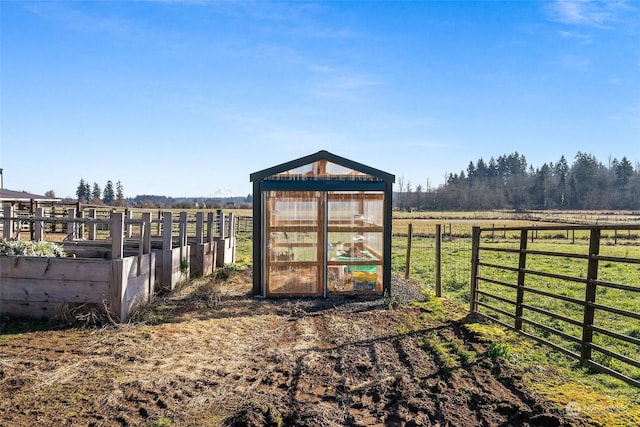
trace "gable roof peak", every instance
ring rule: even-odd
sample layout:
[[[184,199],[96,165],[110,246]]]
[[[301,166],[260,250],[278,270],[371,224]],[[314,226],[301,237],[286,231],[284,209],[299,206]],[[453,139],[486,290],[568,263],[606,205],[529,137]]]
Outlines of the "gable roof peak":
[[[391,174],[334,154],[326,150],[320,150],[318,152],[284,163],[250,174],[250,181],[255,182],[277,174],[316,162],[320,160],[325,160],[340,166],[373,176],[387,182],[395,183],[395,176]]]

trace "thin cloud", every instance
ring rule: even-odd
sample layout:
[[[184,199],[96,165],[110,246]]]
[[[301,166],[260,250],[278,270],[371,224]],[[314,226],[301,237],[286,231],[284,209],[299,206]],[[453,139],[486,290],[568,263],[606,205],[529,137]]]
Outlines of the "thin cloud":
[[[121,14],[112,13],[106,14],[83,7],[83,2],[38,2],[25,5],[25,9],[44,20],[51,22],[65,29],[79,34],[83,36],[96,34],[102,37],[107,37],[128,44],[149,45],[166,50],[171,50],[177,48],[161,32],[153,29],[142,22],[128,18],[124,18]]]
[[[622,19],[624,14],[633,8],[625,1],[603,1],[571,0],[560,0],[549,4],[547,7],[547,12],[550,19],[554,21],[566,24],[586,26],[600,28],[605,28],[614,23]]]
[[[591,63],[589,60],[577,57],[573,55],[566,55],[561,58],[561,62],[564,67],[575,70],[585,70],[589,67]]]
[[[562,38],[578,40],[582,45],[587,45],[592,43],[592,40],[590,36],[586,34],[576,32],[560,30],[561,31],[557,31]]]

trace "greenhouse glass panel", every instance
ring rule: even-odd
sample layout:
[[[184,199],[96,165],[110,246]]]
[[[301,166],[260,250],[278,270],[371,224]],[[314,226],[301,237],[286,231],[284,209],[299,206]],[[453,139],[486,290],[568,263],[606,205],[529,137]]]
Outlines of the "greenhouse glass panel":
[[[266,198],[267,212],[267,225],[266,230],[268,254],[266,261],[267,283],[268,294],[309,295],[322,295],[322,278],[318,274],[322,260],[323,250],[319,244],[322,237],[319,222],[322,214],[321,208],[324,195],[320,192],[296,191],[269,191]]]
[[[351,179],[360,180],[364,179],[371,180],[378,180],[373,176],[354,169],[323,160],[293,168],[282,172],[280,172],[268,178],[272,179]]]
[[[383,226],[384,208],[384,192],[328,192],[328,205],[327,238],[328,243],[327,260],[327,293],[339,293],[369,291],[382,292],[384,230]]]

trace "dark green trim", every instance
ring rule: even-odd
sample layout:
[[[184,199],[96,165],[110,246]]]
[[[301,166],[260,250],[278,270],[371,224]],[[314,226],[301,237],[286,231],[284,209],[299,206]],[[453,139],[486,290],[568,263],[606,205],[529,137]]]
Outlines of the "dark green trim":
[[[261,295],[262,281],[262,241],[261,237],[262,233],[262,193],[260,190],[260,182],[253,182],[253,249],[253,295]]]
[[[383,273],[383,294],[389,298],[391,295],[391,261],[392,239],[392,206],[393,182],[387,182],[386,185],[384,203],[384,242],[383,265],[384,272]]]
[[[295,180],[291,181],[283,180],[265,180],[260,182],[260,187],[262,191],[276,190],[281,191],[385,191],[386,187],[385,182],[381,181],[359,181],[325,180]]]

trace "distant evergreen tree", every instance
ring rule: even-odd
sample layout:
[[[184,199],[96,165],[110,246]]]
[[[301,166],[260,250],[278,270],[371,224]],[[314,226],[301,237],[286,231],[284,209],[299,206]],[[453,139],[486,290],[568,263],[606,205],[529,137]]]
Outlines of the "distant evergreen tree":
[[[90,187],[88,183],[83,179],[81,179],[78,186],[76,191],[77,201],[81,203],[87,203],[90,199],[91,196],[90,191]]]
[[[619,187],[624,188],[629,184],[632,177],[633,177],[634,173],[633,167],[630,161],[624,156],[621,161],[617,164],[615,170],[616,178],[616,182]]]
[[[110,205],[114,202],[115,196],[114,191],[113,184],[111,180],[108,180],[103,191],[103,196],[102,200],[104,204]]]
[[[96,202],[97,201],[101,201],[102,191],[99,185],[95,182],[93,184],[93,188],[91,193],[92,199],[92,201]]]
[[[124,201],[123,186],[120,180],[119,179],[116,183],[116,200],[120,201]]]
[[[555,173],[559,178],[559,192],[560,198],[559,202],[560,207],[565,207],[567,202],[566,199],[566,179],[569,168],[568,164],[563,154],[560,159],[555,166]]]

